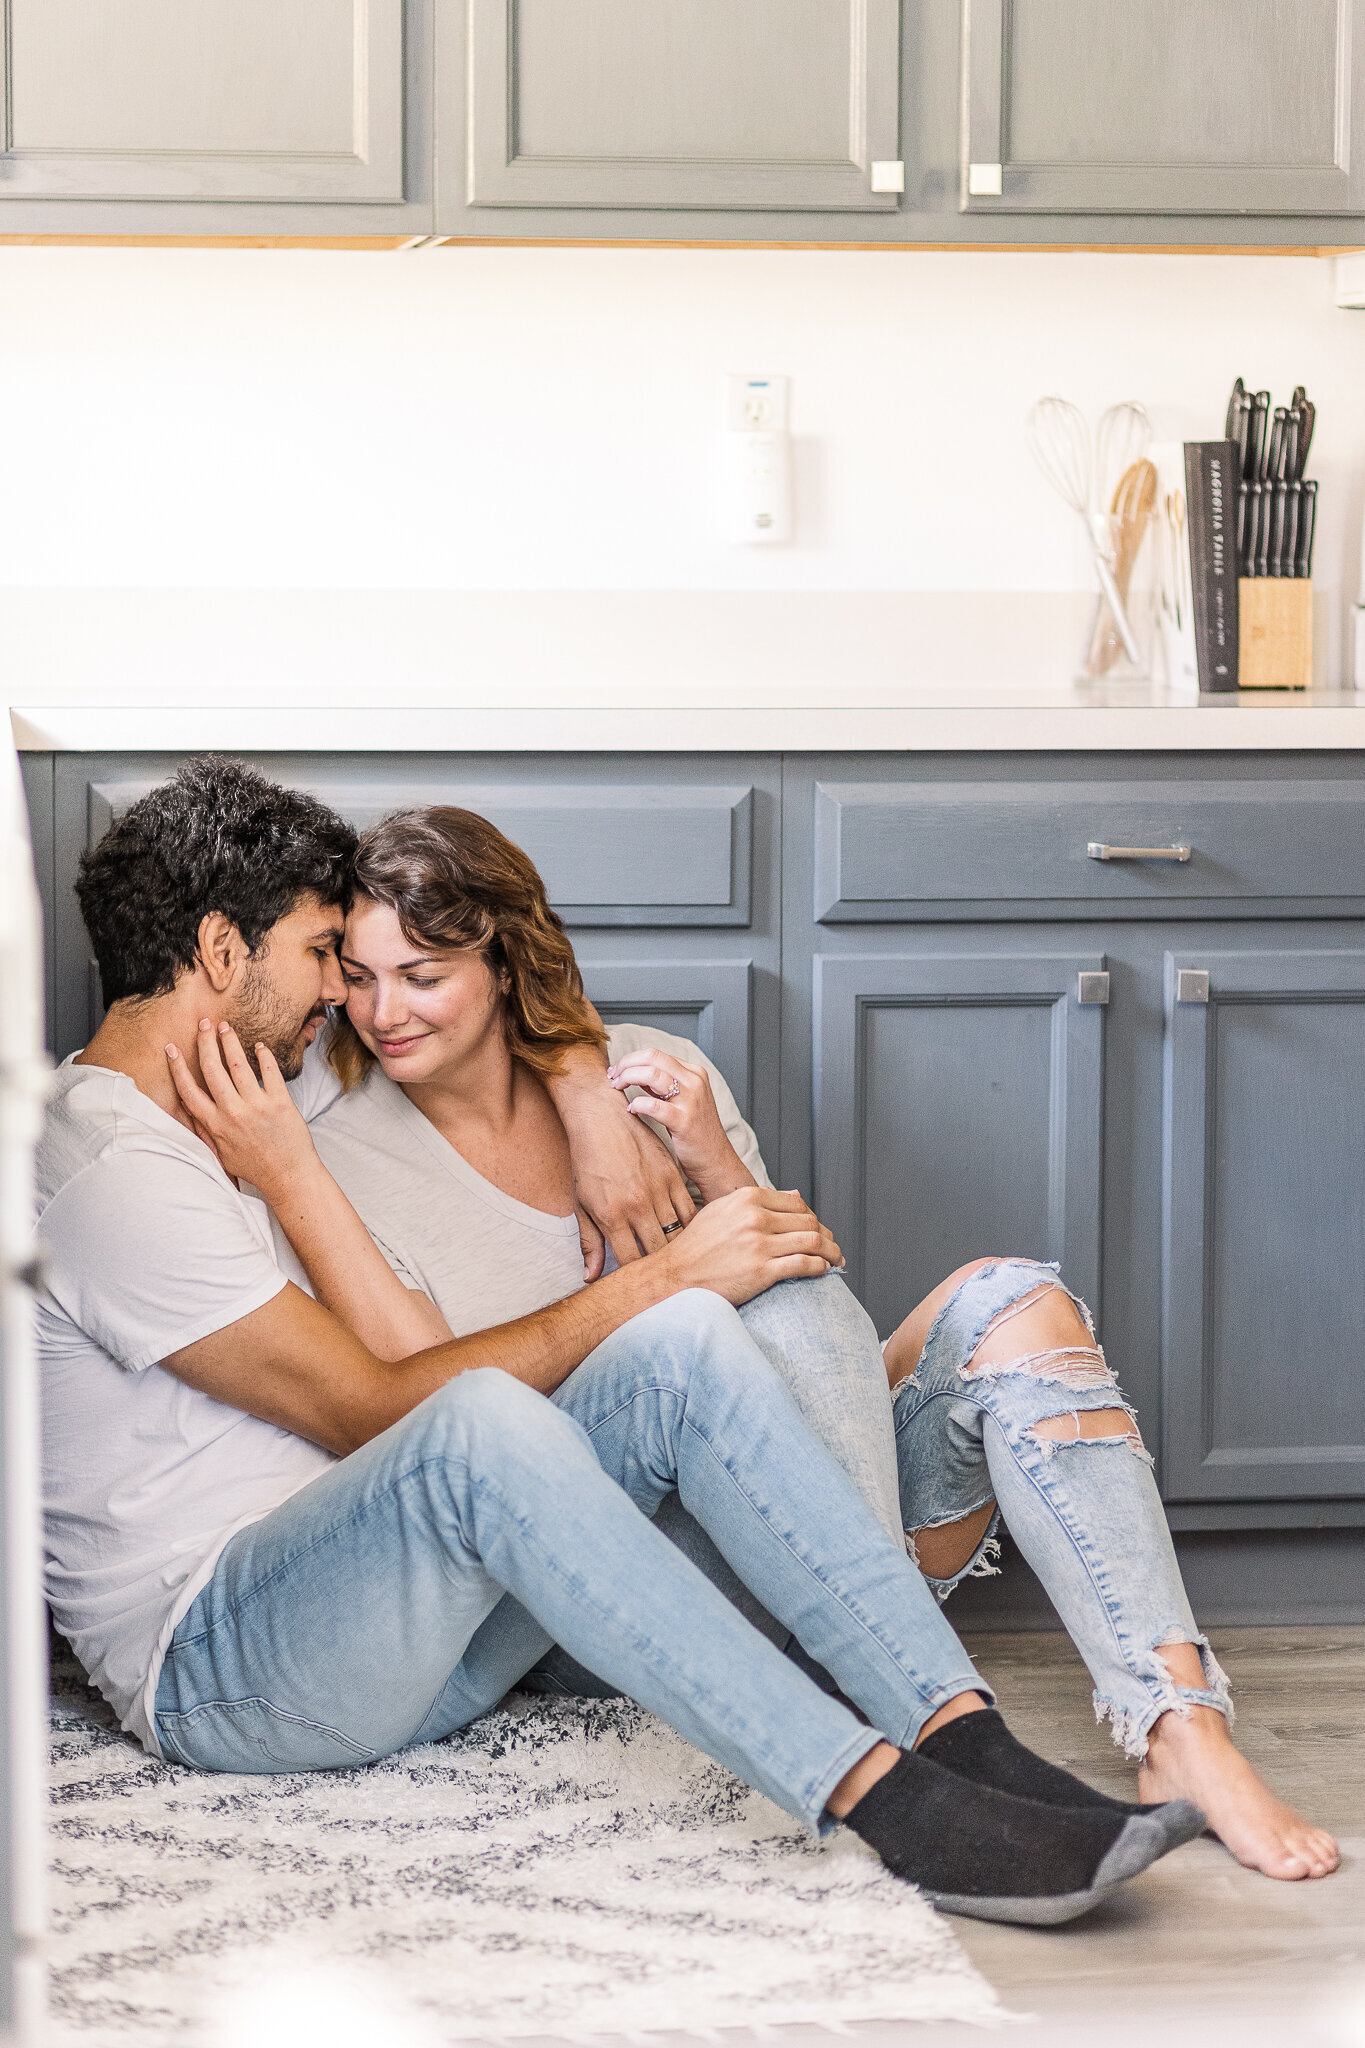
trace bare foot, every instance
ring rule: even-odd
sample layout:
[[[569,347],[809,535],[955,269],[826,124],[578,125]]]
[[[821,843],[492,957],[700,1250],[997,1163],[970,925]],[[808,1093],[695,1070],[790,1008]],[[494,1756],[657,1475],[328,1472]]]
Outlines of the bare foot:
[[[1193,1707],[1186,1717],[1173,1711],[1162,1715],[1151,1730],[1148,1753],[1139,1770],[1139,1798],[1144,1805],[1185,1797],[1204,1811],[1210,1828],[1242,1865],[1281,1880],[1326,1877],[1338,1867],[1340,1853],[1331,1835],[1307,1822],[1273,1796],[1232,1743],[1223,1716],[1211,1708]]]

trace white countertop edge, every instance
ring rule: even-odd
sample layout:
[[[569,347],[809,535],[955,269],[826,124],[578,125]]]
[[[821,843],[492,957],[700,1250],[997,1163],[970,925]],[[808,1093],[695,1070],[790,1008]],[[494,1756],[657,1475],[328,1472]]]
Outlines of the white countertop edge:
[[[325,711],[315,707],[12,707],[13,742],[20,752],[227,751],[393,752],[572,751],[610,752],[1041,751],[1205,751],[1365,749],[1365,705],[1262,704],[1234,698],[1226,703],[1131,707],[946,706],[902,708],[650,706],[629,708],[579,707],[343,708]]]

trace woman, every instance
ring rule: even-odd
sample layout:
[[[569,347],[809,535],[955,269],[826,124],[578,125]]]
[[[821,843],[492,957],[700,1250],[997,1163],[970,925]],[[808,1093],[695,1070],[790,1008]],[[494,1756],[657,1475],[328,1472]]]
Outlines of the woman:
[[[904,1541],[939,1598],[985,1561],[1001,1509],[1088,1662],[1116,1735],[1141,1761],[1141,1802],[1194,1799],[1241,1861],[1282,1879],[1326,1875],[1338,1860],[1332,1840],[1274,1801],[1230,1743],[1226,1684],[1190,1615],[1145,1450],[1079,1305],[1046,1266],[993,1259],[951,1275],[888,1340],[884,1367],[869,1323],[837,1277],[778,1286],[740,1311],[747,1330],[890,1535]],[[565,937],[531,862],[482,818],[440,808],[395,816],[362,838],[342,963],[350,994],[329,1051],[344,1091],[312,1124],[316,1147],[405,1285],[431,1300],[452,1335],[491,1326],[561,1298],[583,1284],[566,1141],[543,1081],[569,1044],[602,1041]],[[765,1177],[757,1147],[719,1076],[695,1049],[627,1025],[608,1035],[612,1083],[668,1131],[681,1165],[704,1203]],[[657,1520],[744,1612],[783,1645],[792,1632],[771,1619],[671,1497]],[[990,1723],[973,1713],[933,1738],[965,1759]],[[591,1386],[591,1359],[554,1397],[571,1412]],[[1031,1764],[999,1782],[1037,1796]]]

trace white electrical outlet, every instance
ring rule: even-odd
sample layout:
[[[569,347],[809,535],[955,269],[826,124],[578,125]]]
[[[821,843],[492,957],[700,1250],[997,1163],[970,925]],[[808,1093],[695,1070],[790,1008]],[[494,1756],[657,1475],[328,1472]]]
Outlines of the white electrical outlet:
[[[773,431],[786,432],[788,428],[788,395],[789,381],[785,376],[765,377],[732,375],[727,380],[726,426],[734,432]]]
[[[727,379],[724,445],[724,524],[727,540],[743,544],[787,543],[792,535],[792,469],[788,417],[789,386],[787,377],[732,376]]]

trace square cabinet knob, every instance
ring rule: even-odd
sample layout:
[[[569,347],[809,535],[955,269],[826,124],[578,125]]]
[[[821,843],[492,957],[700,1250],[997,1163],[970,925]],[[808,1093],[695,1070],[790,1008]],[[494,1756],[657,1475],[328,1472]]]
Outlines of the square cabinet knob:
[[[905,191],[904,165],[903,161],[877,160],[870,163],[870,188],[873,193],[899,194]]]
[[[1207,970],[1179,969],[1177,973],[1177,984],[1176,999],[1178,1003],[1208,1004],[1210,997],[1210,976]]]
[[[1083,971],[1078,974],[1078,1002],[1083,1005],[1108,1005],[1110,998],[1110,976],[1108,971]]]
[[[1001,197],[1003,193],[1003,165],[996,163],[969,163],[968,167],[967,186],[968,197]]]

